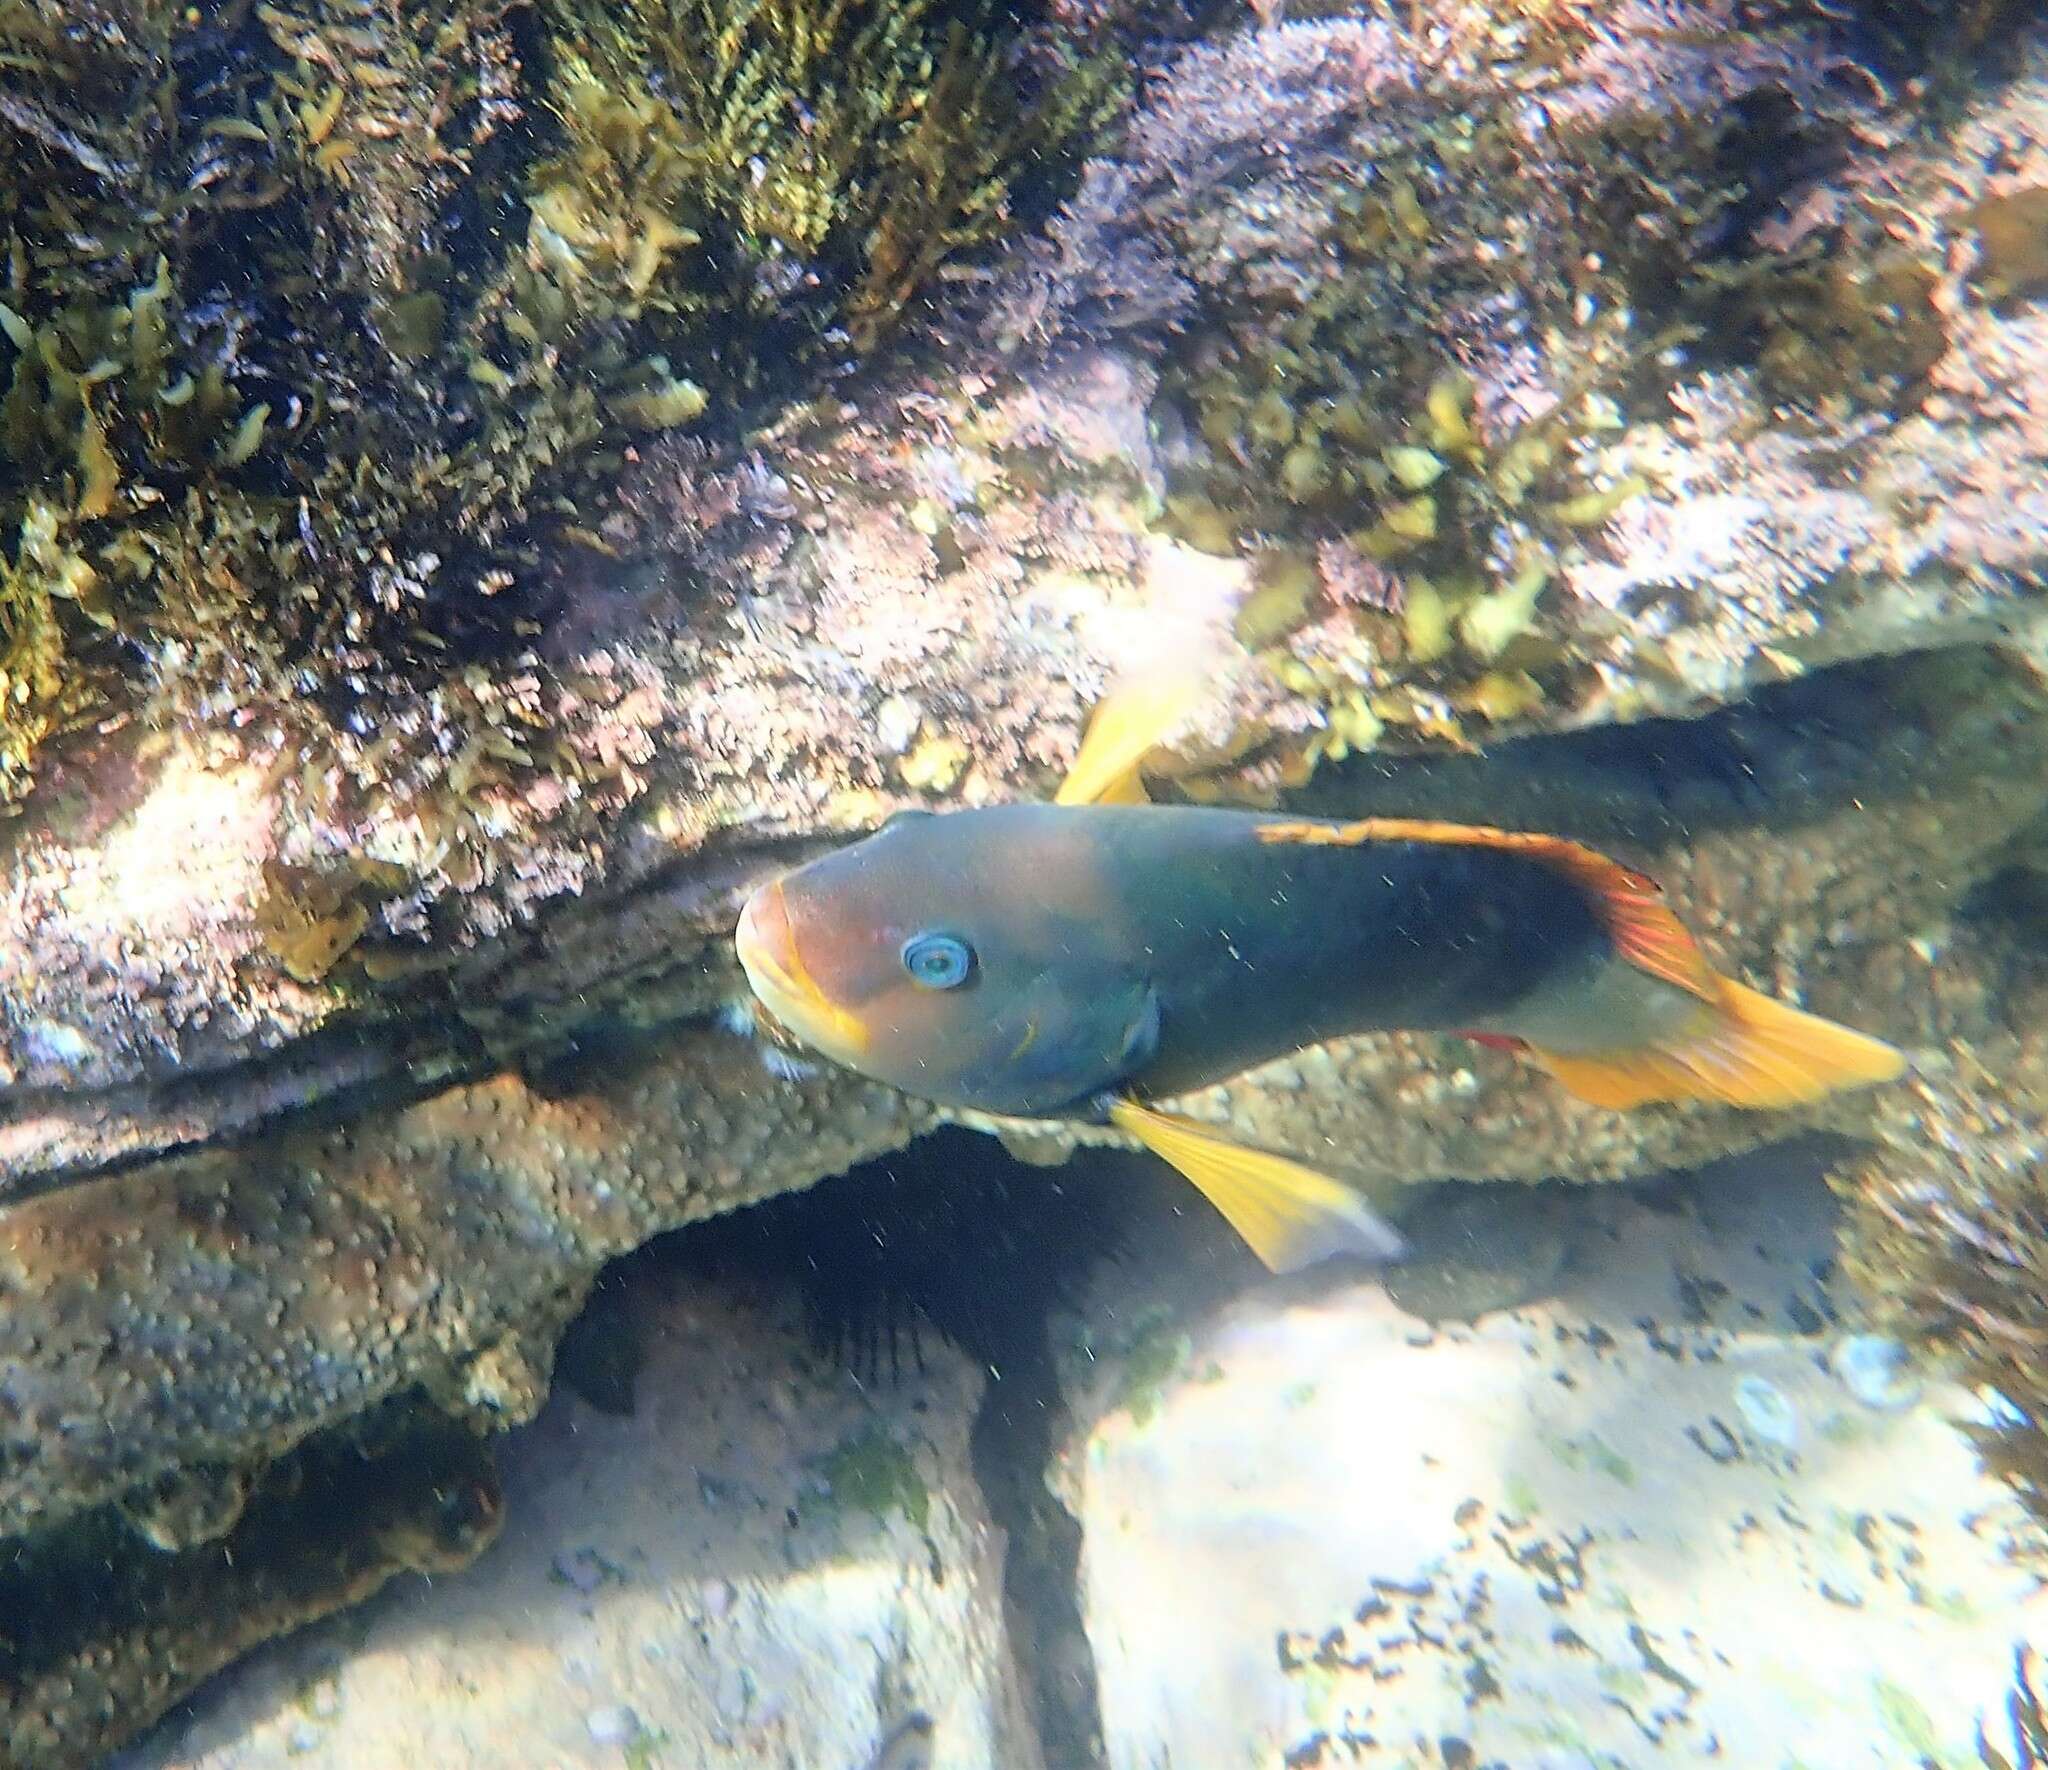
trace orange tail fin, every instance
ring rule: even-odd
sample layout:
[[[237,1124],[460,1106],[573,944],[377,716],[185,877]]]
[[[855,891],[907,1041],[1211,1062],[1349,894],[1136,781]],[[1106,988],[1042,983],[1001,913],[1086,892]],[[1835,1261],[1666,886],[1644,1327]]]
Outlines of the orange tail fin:
[[[1714,1101],[1750,1108],[1788,1107],[1814,1102],[1834,1092],[1894,1080],[1905,1070],[1905,1055],[1891,1045],[1789,1006],[1725,978],[1714,977],[1717,1000],[1704,1004],[1695,1029],[1641,1051],[1569,1055],[1530,1046],[1529,1055],[1574,1095],[1595,1105],[1618,1109],[1659,1101]]]
[[[1410,841],[1481,847],[1520,853],[1563,872],[1591,897],[1617,956],[1635,969],[1698,998],[1698,1014],[1680,1017],[1679,1029],[1649,1046],[1598,1053],[1566,1053],[1529,1045],[1526,1051],[1570,1092],[1592,1104],[1619,1109],[1660,1101],[1709,1100],[1758,1109],[1806,1104],[1837,1091],[1893,1080],[1905,1070],[1905,1056],[1892,1046],[1784,1004],[1715,973],[1651,879],[1589,848],[1562,838],[1421,820],[1367,819],[1341,825],[1272,822],[1258,830],[1260,840],[1350,844],[1374,841]]]

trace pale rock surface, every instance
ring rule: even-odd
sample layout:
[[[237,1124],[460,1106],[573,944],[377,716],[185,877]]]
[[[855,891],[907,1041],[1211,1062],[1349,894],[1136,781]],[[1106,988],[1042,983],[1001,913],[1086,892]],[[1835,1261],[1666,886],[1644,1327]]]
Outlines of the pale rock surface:
[[[981,1377],[949,1347],[929,1345],[922,1372],[877,1393],[806,1357],[795,1312],[652,1272],[628,1292],[648,1349],[631,1418],[601,1413],[560,1387],[534,1424],[512,1436],[502,1454],[508,1528],[494,1548],[466,1573],[432,1583],[406,1580],[364,1611],[268,1648],[200,1694],[191,1713],[121,1760],[128,1770],[659,1770],[867,1770],[886,1738],[927,1715],[931,1770],[1038,1770],[1038,1756],[1001,1627],[1003,1541],[985,1517],[965,1459]]]
[[[1174,1310],[1132,1294],[1127,1270],[1091,1311],[1066,1362],[1083,1433],[1057,1479],[1083,1526],[1083,1598],[1113,1770],[1205,1770],[1316,1765],[1601,1770],[1715,1763],[1753,1770],[1875,1770],[1911,1763],[1978,1766],[1972,1732],[1982,1716],[1996,1739],[2016,1643],[2048,1640],[2023,1557],[2031,1542],[2017,1503],[1984,1474],[1953,1422],[1972,1398],[1934,1381],[1911,1407],[1865,1405],[1828,1362],[1853,1324],[1825,1323],[1829,1211],[1817,1181],[1782,1158],[1711,1175],[1653,1210],[1638,1198],[1579,1196],[1572,1256],[1537,1300],[1436,1327],[1402,1310],[1380,1284],[1337,1275],[1258,1285],[1229,1303]],[[1478,1250],[1486,1270],[1446,1286],[1417,1271],[1396,1282],[1413,1298],[1528,1289],[1499,1258],[1511,1235]],[[1469,1227],[1452,1217],[1444,1245],[1457,1267]],[[1501,1188],[1502,1211],[1534,1209],[1535,1194]],[[1554,1264],[1554,1239],[1530,1234],[1532,1258]]]

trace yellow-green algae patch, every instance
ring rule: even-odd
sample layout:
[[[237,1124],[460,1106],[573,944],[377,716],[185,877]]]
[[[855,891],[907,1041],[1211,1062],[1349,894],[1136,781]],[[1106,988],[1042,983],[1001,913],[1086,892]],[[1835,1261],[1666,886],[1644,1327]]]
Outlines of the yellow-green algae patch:
[[[926,1528],[930,1513],[930,1495],[909,1450],[879,1426],[845,1443],[823,1460],[819,1473],[833,1502],[883,1520],[898,1513],[917,1529]]]
[[[144,670],[174,708],[269,694],[356,716],[436,686],[468,659],[515,655],[543,631],[555,597],[547,543],[594,533],[589,511],[645,434],[686,425],[731,435],[881,339],[945,261],[1008,228],[1020,172],[1044,183],[1088,140],[1117,97],[1106,57],[1013,77],[1014,20],[973,6],[841,4],[833,0],[550,0],[531,11],[482,0],[426,0],[399,9],[362,1],[0,0],[0,807],[27,791],[38,744]]]

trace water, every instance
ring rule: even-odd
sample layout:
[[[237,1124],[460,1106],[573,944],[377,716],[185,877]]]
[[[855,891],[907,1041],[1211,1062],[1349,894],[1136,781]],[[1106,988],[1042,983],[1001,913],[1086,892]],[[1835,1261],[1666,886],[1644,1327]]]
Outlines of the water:
[[[2048,733],[2048,14],[2030,0],[1369,0],[1328,8],[1065,0],[1019,9],[661,0],[301,0],[0,0],[0,1117],[0,1767],[531,1766],[757,1770],[1656,1770],[2010,1770],[2048,1763],[2044,1683]],[[1065,811],[1024,845],[978,809],[1054,797],[1093,716],[1154,801],[1230,808],[1215,825]],[[1719,976],[1896,1047],[1899,1067],[1796,1027],[1757,1047]],[[852,873],[794,871],[912,809],[962,817],[879,842]]]

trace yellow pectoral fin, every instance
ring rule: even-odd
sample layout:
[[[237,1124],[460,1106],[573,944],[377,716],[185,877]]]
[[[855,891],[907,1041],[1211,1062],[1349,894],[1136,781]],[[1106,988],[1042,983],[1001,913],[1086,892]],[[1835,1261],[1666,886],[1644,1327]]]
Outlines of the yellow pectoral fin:
[[[1186,667],[1160,667],[1114,686],[1095,709],[1074,762],[1054,801],[1061,805],[1147,803],[1139,772],[1140,760],[1188,717],[1199,697],[1199,675]]]
[[[1294,1272],[1341,1253],[1380,1263],[1400,1258],[1406,1249],[1401,1236],[1348,1188],[1328,1176],[1271,1152],[1246,1148],[1188,1120],[1155,1112],[1125,1098],[1111,1104],[1110,1119],[1189,1179],[1218,1210],[1272,1272]]]

